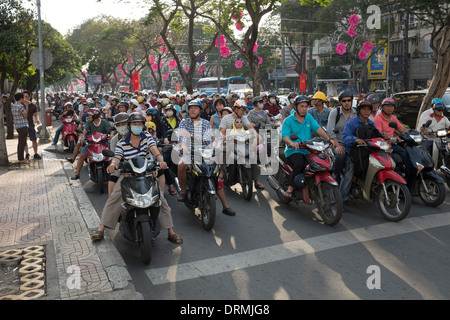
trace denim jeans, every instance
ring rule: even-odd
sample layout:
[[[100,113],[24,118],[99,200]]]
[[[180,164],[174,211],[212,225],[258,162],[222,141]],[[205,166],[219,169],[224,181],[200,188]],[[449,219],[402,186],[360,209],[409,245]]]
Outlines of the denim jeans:
[[[350,191],[354,174],[354,168],[352,160],[350,155],[346,153],[345,164],[345,170],[344,174],[340,183],[339,189],[341,194],[342,200],[344,201],[348,199],[348,192]]]
[[[62,125],[56,130],[55,135],[53,141],[54,144],[57,144],[59,139],[59,137],[63,129],[63,125]]]

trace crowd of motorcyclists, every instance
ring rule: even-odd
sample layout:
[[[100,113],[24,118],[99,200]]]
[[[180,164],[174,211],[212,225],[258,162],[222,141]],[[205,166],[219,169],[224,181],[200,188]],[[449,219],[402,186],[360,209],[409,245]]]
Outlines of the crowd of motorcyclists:
[[[151,91],[147,93],[137,92],[124,92],[118,95],[51,95],[47,97],[57,120],[72,116],[78,125],[77,141],[69,162],[75,162],[78,157],[75,173],[72,179],[78,179],[87,155],[86,137],[96,132],[110,135],[109,146],[115,152],[107,168],[109,197],[102,214],[100,227],[92,236],[93,241],[103,239],[104,228],[114,228],[122,211],[120,183],[122,178],[118,171],[120,163],[138,156],[155,159],[159,167],[154,174],[158,179],[161,203],[160,225],[162,229],[168,229],[168,239],[177,244],[184,242],[173,230],[170,206],[164,195],[166,185],[170,195],[178,195],[177,200],[181,202],[194,201],[189,194],[188,172],[199,171],[193,150],[210,147],[221,150],[215,153],[217,164],[217,179],[211,181],[222,204],[224,214],[232,216],[237,213],[228,205],[223,183],[230,185],[237,182],[250,184],[250,189],[266,189],[260,180],[263,152],[277,154],[281,152],[290,172],[286,187],[279,196],[281,200],[288,201],[293,198],[294,191],[305,187],[304,180],[315,173],[304,142],[323,140],[331,151],[330,155],[332,179],[328,182],[339,190],[340,202],[345,204],[354,198],[351,190],[358,180],[364,181],[373,161],[374,152],[370,147],[378,146],[388,155],[393,158],[393,167],[384,166],[394,173],[378,173],[375,179],[379,182],[378,196],[385,199],[388,207],[408,197],[389,192],[383,181],[395,180],[402,185],[408,168],[408,150],[401,135],[409,131],[395,117],[395,101],[390,98],[382,99],[375,93],[366,95],[355,104],[356,97],[349,90],[339,93],[337,106],[333,108],[325,94],[319,91],[312,96],[289,94],[287,105],[281,107],[275,94],[252,96],[250,92],[242,98],[235,94],[222,95],[190,94],[159,95]],[[439,129],[450,129],[450,122],[444,115],[445,106],[441,99],[433,99],[432,108],[422,114],[417,128],[418,133],[431,140],[424,144],[427,151],[434,156],[434,168],[439,168],[439,148],[436,133]],[[242,177],[247,171],[231,171],[240,177],[234,180],[230,179],[231,162],[225,151],[229,138],[242,133],[251,137],[246,143],[255,146],[258,162],[248,163],[248,179]],[[267,147],[269,137],[260,133],[262,128],[279,129],[279,140]],[[57,144],[63,129],[62,124],[56,132],[52,145]],[[174,144],[179,147],[168,152],[163,147]],[[389,143],[387,148],[382,147],[381,140]],[[173,157],[174,150],[179,150],[179,157]],[[342,204],[337,210],[344,211]]]

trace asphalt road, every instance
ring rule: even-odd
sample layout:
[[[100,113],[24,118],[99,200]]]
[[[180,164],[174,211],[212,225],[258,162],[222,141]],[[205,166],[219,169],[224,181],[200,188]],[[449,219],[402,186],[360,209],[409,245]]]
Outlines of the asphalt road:
[[[184,240],[183,245],[175,245],[167,240],[167,232],[163,230],[154,243],[152,262],[147,266],[141,264],[138,247],[121,237],[119,232],[113,235],[115,244],[125,260],[137,290],[150,300],[205,300],[228,300],[369,299],[374,300],[450,299],[450,249],[450,197],[438,208],[427,207],[417,198],[413,198],[412,208],[406,219],[397,223],[389,222],[383,219],[379,210],[373,203],[357,202],[348,205],[339,224],[333,227],[321,224],[316,218],[312,206],[291,204],[287,205],[279,204],[275,193],[263,177],[266,190],[256,192],[250,202],[242,198],[239,187],[226,188],[228,203],[238,213],[234,218],[221,213],[222,207],[217,198],[218,214],[214,228],[208,232],[203,229],[199,220],[191,214],[183,204],[176,201],[176,197],[166,193],[172,212],[175,230]],[[106,194],[101,195],[92,182],[88,181],[86,166],[82,171],[81,181],[99,215],[107,198]]]

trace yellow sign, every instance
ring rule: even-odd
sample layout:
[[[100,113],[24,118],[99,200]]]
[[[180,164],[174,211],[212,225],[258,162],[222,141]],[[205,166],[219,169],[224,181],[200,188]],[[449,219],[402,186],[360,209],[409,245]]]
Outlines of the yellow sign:
[[[385,79],[386,77],[386,70],[387,52],[386,41],[380,41],[373,43],[374,47],[369,61],[367,65],[368,69],[368,80]]]

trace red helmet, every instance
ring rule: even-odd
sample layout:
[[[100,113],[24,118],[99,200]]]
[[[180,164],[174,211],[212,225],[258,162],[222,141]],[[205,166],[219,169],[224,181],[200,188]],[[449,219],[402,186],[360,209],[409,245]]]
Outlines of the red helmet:
[[[90,108],[88,112],[88,115],[92,115],[95,119],[96,118],[100,116],[100,110],[96,108]]]

